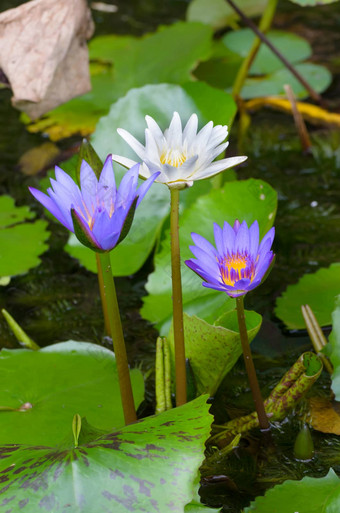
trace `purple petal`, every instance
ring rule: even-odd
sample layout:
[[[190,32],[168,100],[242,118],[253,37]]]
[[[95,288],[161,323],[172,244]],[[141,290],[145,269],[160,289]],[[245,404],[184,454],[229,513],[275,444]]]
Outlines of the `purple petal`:
[[[255,276],[256,280],[262,280],[263,277],[267,271],[274,257],[274,253],[270,251],[262,256],[256,266]]]
[[[189,246],[189,248],[193,254],[197,259],[199,261],[199,265],[204,269],[209,270],[215,277],[220,275],[220,267],[215,257],[209,253],[207,253],[199,247],[195,246]]]
[[[244,220],[239,228],[237,232],[235,243],[235,247],[236,253],[243,254],[248,253],[250,244],[249,237],[249,232],[247,224]]]
[[[233,229],[235,233],[236,235],[241,225],[238,219],[236,219],[233,226]]]
[[[118,190],[117,197],[117,206],[125,205],[130,202],[132,198],[136,197],[136,191],[138,180],[138,176],[140,164],[136,164],[136,165],[126,172],[122,179]]]
[[[191,235],[193,241],[196,246],[200,248],[207,253],[209,253],[215,257],[219,255],[215,247],[208,241],[202,236],[196,233],[192,232]]]
[[[94,172],[89,164],[84,160],[81,162],[80,176],[81,192],[83,200],[89,212],[91,213],[95,210],[96,206],[96,200],[98,184],[98,180]]]
[[[269,239],[270,243],[269,248],[271,247],[275,234],[275,229],[273,226],[267,233],[262,240],[259,247],[259,253],[261,252],[263,247],[267,242]]]
[[[254,259],[255,259],[258,252],[259,240],[259,226],[257,221],[254,221],[252,225],[250,226],[249,231],[249,240],[250,238],[249,245],[249,255]]]
[[[69,222],[67,218],[63,214],[63,213],[55,202],[47,195],[37,189],[32,187],[28,187],[32,195],[62,224],[68,229],[73,232],[73,224]]]
[[[222,229],[217,223],[214,223],[213,228],[214,226],[214,235],[216,246],[218,253],[221,257],[224,255],[223,233]]]
[[[235,243],[236,236],[233,228],[226,222],[224,222],[223,229],[223,240],[224,254],[226,255],[230,255],[234,253]]]
[[[242,278],[234,283],[234,286],[233,286],[235,290],[248,290],[250,283],[250,279],[246,278]]]
[[[149,178],[145,181],[143,183],[138,189],[137,191],[138,199],[136,206],[137,207],[143,199],[149,189],[157,177],[161,174],[160,172],[156,172]]]
[[[80,226],[84,236],[91,244],[92,245],[98,249],[103,249],[100,244],[95,237],[93,233],[90,229],[88,225],[84,220],[82,216],[74,209],[73,208],[73,213],[77,220]],[[79,241],[83,243],[85,242],[81,241]]]

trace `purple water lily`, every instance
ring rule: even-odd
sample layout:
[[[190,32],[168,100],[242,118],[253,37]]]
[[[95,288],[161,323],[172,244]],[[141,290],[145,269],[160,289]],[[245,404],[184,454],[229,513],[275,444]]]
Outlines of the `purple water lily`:
[[[225,221],[223,229],[214,222],[214,233],[216,248],[202,236],[195,233],[191,233],[194,244],[190,249],[196,258],[188,260],[184,263],[204,280],[203,286],[225,292],[231,297],[242,296],[259,285],[273,260],[274,254],[271,250],[275,232],[274,227],[269,230],[259,244],[259,228],[257,220],[248,228],[247,223],[236,220],[233,227]]]
[[[80,188],[70,176],[56,165],[55,170],[56,180],[50,179],[51,185],[47,190],[47,195],[32,187],[28,188],[34,197],[45,207],[68,229],[76,235],[80,242],[98,252],[110,251],[125,238],[131,226],[135,210],[159,173],[154,174],[137,189],[139,169],[139,164],[132,167],[122,178],[119,188],[116,187],[111,154],[105,161],[99,180],[89,164],[84,159],[81,165],[80,176]]]

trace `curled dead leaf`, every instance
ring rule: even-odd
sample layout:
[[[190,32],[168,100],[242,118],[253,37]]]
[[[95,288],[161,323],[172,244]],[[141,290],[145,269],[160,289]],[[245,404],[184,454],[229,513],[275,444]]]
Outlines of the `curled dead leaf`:
[[[336,401],[330,401],[329,399],[317,397],[312,397],[309,401],[310,411],[310,415],[309,422],[314,429],[320,431],[324,433],[330,433],[340,435],[340,403]]]

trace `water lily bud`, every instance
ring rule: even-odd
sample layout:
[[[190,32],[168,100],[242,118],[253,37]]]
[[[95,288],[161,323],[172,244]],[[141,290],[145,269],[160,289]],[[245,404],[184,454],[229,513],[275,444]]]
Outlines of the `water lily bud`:
[[[314,445],[310,431],[309,426],[305,423],[298,434],[294,446],[294,455],[296,459],[303,461],[307,461],[311,460],[314,454]]]

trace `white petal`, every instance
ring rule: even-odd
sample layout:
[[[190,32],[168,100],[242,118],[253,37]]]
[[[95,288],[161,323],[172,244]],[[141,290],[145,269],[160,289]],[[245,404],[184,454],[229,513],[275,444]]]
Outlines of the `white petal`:
[[[128,132],[124,129],[118,127],[117,131],[122,138],[126,141],[139,157],[143,160],[145,155],[145,149],[143,145],[134,137]]]
[[[145,132],[145,141],[146,143],[145,148],[146,154],[149,160],[154,161],[158,161],[160,158],[160,151],[152,133],[150,129],[146,129]]]
[[[129,169],[134,166],[137,162],[131,159],[117,155],[113,154],[112,156],[112,160],[120,164]]]
[[[152,117],[147,115],[145,118],[146,120],[147,125],[153,136],[155,140],[158,147],[159,151],[162,151],[165,141],[164,135],[159,126],[156,122]]]
[[[166,140],[168,149],[172,149],[176,148],[181,149],[182,147],[182,126],[180,117],[178,113],[174,112],[169,128],[166,132]]]
[[[210,138],[208,142],[207,148],[212,148],[216,146],[226,139],[228,135],[228,127],[219,125],[213,128]]]
[[[245,156],[240,157],[233,157],[224,159],[214,162],[206,168],[200,170],[193,176],[194,180],[199,180],[204,179],[210,176],[214,176],[216,174],[229,168],[244,162],[248,158]]]
[[[200,153],[205,150],[205,148],[208,142],[212,132],[213,128],[213,122],[211,121],[205,125],[199,132],[197,135],[193,144],[193,146],[195,153]]]
[[[197,133],[198,123],[198,118],[196,114],[192,114],[187,123],[184,129],[183,134],[183,142],[186,141],[189,148],[192,143]]]

